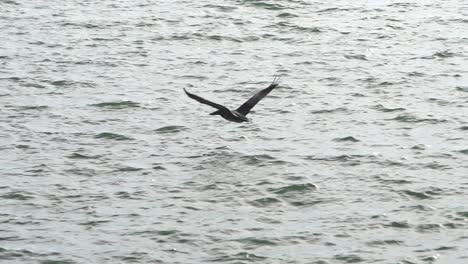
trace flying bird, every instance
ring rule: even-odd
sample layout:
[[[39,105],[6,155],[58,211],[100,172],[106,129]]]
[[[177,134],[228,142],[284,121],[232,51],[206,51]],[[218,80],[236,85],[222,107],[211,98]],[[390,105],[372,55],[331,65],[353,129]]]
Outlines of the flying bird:
[[[203,104],[208,105],[217,109],[218,110],[209,115],[219,115],[225,119],[229,121],[241,123],[242,122],[248,122],[249,120],[246,116],[255,105],[275,88],[279,85],[279,77],[275,76],[273,82],[266,88],[260,91],[253,96],[238,108],[235,110],[231,110],[224,106],[210,101],[189,92],[184,88],[185,93],[191,98]]]

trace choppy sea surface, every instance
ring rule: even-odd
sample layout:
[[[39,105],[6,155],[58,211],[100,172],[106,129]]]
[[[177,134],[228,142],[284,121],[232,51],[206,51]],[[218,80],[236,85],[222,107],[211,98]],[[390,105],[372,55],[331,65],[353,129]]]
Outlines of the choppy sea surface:
[[[468,4],[465,0],[439,1],[310,1],[306,0],[152,1],[37,1],[1,0],[0,13],[0,263],[72,264],[77,263],[398,263],[468,263]],[[209,114],[214,109],[189,99],[183,89],[234,108],[271,82],[275,74],[281,77],[281,85],[255,107],[249,123],[233,123]]]

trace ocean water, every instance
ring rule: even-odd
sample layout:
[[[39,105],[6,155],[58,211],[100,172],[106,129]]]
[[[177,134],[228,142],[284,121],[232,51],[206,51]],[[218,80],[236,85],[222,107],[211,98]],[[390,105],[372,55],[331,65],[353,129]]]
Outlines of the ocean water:
[[[4,0],[0,2],[0,263],[72,264],[77,263],[339,263],[468,263],[468,3],[464,1],[309,1],[305,0],[157,1],[35,1]],[[185,96],[183,89],[234,108],[271,82],[276,74],[281,77],[281,85],[255,107],[249,123],[233,123],[208,114],[214,110]]]

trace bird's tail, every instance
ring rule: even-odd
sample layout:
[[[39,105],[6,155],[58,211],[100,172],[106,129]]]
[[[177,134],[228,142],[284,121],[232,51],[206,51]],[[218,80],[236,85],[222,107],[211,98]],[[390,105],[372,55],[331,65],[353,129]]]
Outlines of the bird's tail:
[[[209,114],[211,115],[220,115],[221,114],[220,110],[218,110],[216,111]]]

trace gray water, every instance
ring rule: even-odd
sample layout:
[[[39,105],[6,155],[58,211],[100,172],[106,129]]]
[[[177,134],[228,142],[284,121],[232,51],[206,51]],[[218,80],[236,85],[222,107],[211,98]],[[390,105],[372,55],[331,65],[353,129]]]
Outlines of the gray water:
[[[464,0],[441,1],[270,1],[266,0],[198,1],[37,1],[4,0],[0,2],[0,263],[314,263],[468,263],[468,3]],[[208,114],[214,110],[187,97],[182,88],[234,108],[271,82],[275,74],[281,77],[281,85],[255,107],[249,123],[236,124]]]

